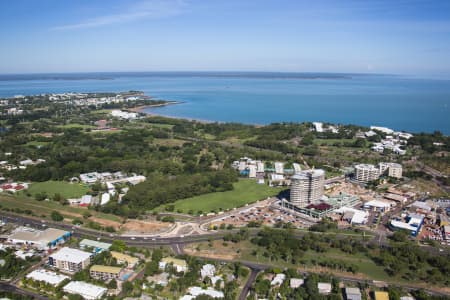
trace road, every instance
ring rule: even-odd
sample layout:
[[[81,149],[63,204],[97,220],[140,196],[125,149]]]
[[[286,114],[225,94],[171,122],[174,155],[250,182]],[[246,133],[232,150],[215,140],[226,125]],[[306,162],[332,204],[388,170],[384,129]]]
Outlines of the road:
[[[253,283],[255,280],[260,270],[255,269],[251,269],[251,272],[249,277],[239,297],[239,300],[244,300],[246,299],[251,287],[252,287]]]
[[[196,235],[181,237],[157,237],[152,239],[125,237],[118,235],[111,237],[105,233],[83,228],[77,228],[73,229],[73,225],[50,222],[45,222],[46,226],[63,229],[69,231],[73,231],[73,236],[78,237],[89,237],[95,239],[100,236],[102,241],[111,242],[114,240],[124,240],[129,246],[144,247],[151,247],[165,245],[170,246],[176,254],[184,254],[183,245],[191,243],[207,241],[211,239],[221,239],[225,235],[236,231],[236,230],[210,234]],[[21,216],[5,212],[0,212],[0,217],[5,221],[26,225],[37,228],[43,228],[43,222],[39,219],[27,216]],[[262,270],[273,267],[269,265],[258,264],[253,262],[243,261],[238,261],[243,265],[249,268],[252,272],[241,294],[240,299],[245,299],[246,296],[255,279],[257,274]],[[382,236],[379,232],[374,232],[373,239],[382,244],[387,244],[384,233]],[[336,276],[342,281],[366,283],[366,280],[360,280],[348,277]],[[433,290],[425,290],[433,295],[449,295]],[[308,231],[303,232],[295,232],[294,236],[298,238],[309,232]],[[412,290],[418,288],[415,286],[402,285],[401,287]],[[256,235],[257,230],[248,231],[251,236]],[[347,237],[344,233],[335,235],[343,238]],[[235,262],[221,259],[216,261],[225,262]],[[17,288],[17,287],[13,286],[8,289]],[[35,299],[48,299],[44,297]],[[320,234],[328,234],[326,233],[317,233]],[[212,258],[204,258],[210,260]]]
[[[29,291],[21,289],[14,285],[9,283],[4,282],[0,282],[0,290],[2,291],[11,292],[17,294],[34,297],[33,298],[33,299],[42,300],[48,300],[50,299],[46,297]]]

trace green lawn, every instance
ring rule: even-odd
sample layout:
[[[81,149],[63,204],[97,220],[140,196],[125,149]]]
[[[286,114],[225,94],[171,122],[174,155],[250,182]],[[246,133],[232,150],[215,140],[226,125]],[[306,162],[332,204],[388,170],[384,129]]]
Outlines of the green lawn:
[[[47,181],[45,182],[33,183],[28,190],[29,193],[34,196],[36,194],[44,192],[50,197],[57,193],[61,194],[65,198],[76,198],[85,195],[89,188],[83,185],[75,183],[70,183],[62,181]]]
[[[95,126],[83,124],[74,123],[70,123],[68,124],[55,126],[58,128],[67,129],[73,128],[86,129],[90,129],[95,128]]]
[[[33,199],[28,197],[23,193],[19,193],[16,195],[11,195],[3,193],[4,194],[0,194],[0,204],[2,208],[7,208],[12,210],[19,209],[24,210],[28,210],[32,211],[35,216],[41,217],[45,218],[44,215],[49,218],[50,214],[53,210],[57,210],[63,215],[68,218],[75,218],[77,213],[77,217],[81,218],[83,213],[88,209],[85,208],[75,207],[67,205],[62,205],[57,202],[51,201],[37,201]],[[98,218],[119,222],[121,222],[123,218],[111,214],[101,213],[94,210],[90,210],[90,213],[94,216]]]
[[[281,190],[281,188],[273,188],[266,185],[258,185],[255,180],[243,179],[234,184],[234,190],[223,192],[211,193],[175,201],[175,211],[181,210],[185,213],[192,209],[196,213],[199,211],[206,212],[210,212],[214,210],[219,211],[219,209],[224,210],[242,206],[248,203],[252,203],[265,198],[278,194]],[[167,204],[154,209],[157,211],[162,211]]]

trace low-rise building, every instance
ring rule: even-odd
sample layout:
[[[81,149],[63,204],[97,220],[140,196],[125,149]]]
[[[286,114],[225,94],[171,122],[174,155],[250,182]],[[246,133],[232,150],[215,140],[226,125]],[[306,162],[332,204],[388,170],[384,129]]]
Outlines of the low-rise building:
[[[121,264],[124,263],[126,263],[128,268],[132,268],[138,263],[138,259],[129,255],[114,251],[112,251],[110,252],[112,257],[116,258],[117,262]]]
[[[349,300],[360,300],[362,299],[362,295],[360,289],[358,288],[347,287],[346,289],[345,287],[345,291],[346,299]]]
[[[108,266],[98,265],[92,265],[90,269],[90,276],[95,279],[106,281],[109,281],[113,279],[119,279],[119,276],[123,268],[119,267]]]
[[[389,294],[387,292],[381,291],[376,291],[375,290],[374,295],[375,300],[389,300]]]
[[[49,271],[42,269],[37,269],[26,275],[26,277],[35,281],[41,281],[49,284],[53,286],[57,286],[62,282],[67,279],[69,279],[69,277],[65,275],[54,273],[56,272]]]
[[[64,247],[49,256],[48,263],[49,265],[61,270],[75,273],[84,269],[90,264],[92,254],[87,252],[72,248]]]
[[[95,253],[99,253],[106,250],[109,250],[112,245],[112,244],[96,241],[87,239],[83,239],[79,244],[81,249],[92,248]]]
[[[327,283],[319,282],[317,285],[319,293],[324,295],[329,294],[331,293],[332,287],[331,283]]]
[[[81,281],[73,281],[63,287],[63,291],[67,293],[73,294],[77,294],[81,295],[84,299],[90,300],[94,300],[102,298],[105,294],[106,294],[107,290],[106,288],[91,284]]]
[[[294,289],[298,288],[304,284],[304,279],[298,278],[291,278],[290,281],[290,288]]]
[[[175,268],[177,272],[185,272],[189,269],[188,268],[186,261],[181,259],[178,259],[170,257],[168,257],[161,259],[161,261],[159,263],[159,267],[162,271],[163,270],[167,267],[165,266],[172,264],[174,268]]]
[[[58,245],[62,244],[71,237],[71,233],[67,231],[51,228],[42,231],[26,227],[19,227],[11,233],[8,237],[8,242],[14,244],[31,246],[41,250],[44,250],[56,247]]]
[[[285,281],[286,277],[286,275],[282,273],[280,273],[275,275],[271,282],[271,286],[280,286]]]
[[[214,276],[216,271],[216,269],[214,265],[210,264],[205,264],[200,271],[201,278],[204,279],[205,277],[209,277],[210,278]]]

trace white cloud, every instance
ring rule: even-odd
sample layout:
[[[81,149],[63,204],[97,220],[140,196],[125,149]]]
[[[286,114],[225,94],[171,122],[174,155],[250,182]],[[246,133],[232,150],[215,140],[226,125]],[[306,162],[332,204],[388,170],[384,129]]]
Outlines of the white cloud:
[[[184,11],[186,4],[184,0],[145,0],[135,4],[123,13],[111,14],[100,16],[94,18],[81,21],[77,23],[58,26],[52,28],[52,30],[70,30],[97,27],[113,24],[135,21],[141,19],[156,19],[165,18],[178,15]]]

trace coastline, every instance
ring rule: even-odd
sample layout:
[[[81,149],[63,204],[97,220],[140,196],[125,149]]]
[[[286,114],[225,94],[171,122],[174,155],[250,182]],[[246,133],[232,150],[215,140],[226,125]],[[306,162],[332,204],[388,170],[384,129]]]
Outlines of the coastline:
[[[156,107],[161,107],[171,105],[181,104],[185,102],[179,101],[166,101],[168,102],[158,104],[146,105],[137,106],[132,108],[129,108],[126,110],[134,112],[141,113],[149,114],[150,113],[144,112],[143,111],[144,109]]]

